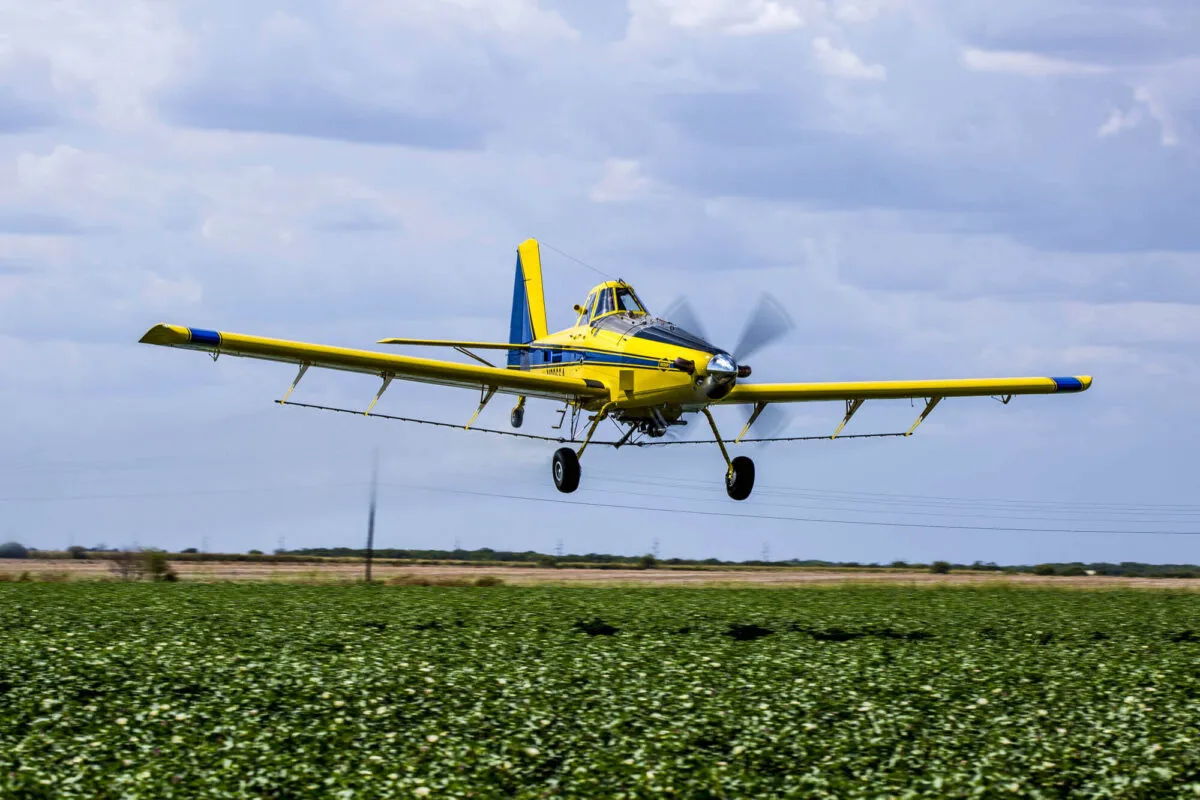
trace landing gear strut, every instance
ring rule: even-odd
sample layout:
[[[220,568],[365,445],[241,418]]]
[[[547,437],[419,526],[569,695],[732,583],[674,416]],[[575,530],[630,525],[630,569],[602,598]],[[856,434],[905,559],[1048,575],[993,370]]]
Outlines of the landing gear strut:
[[[727,464],[726,483],[727,494],[733,499],[739,501],[747,499],[750,495],[754,486],[755,472],[753,461],[745,456],[739,456],[731,460],[711,414],[706,407],[703,411],[713,431],[714,437]]]
[[[581,475],[581,469],[579,461],[600,423],[607,417],[612,405],[606,404],[592,419],[592,423],[582,444],[577,452],[565,446],[556,451],[552,461],[552,473],[555,485],[560,492],[567,493],[574,492],[578,487]]]

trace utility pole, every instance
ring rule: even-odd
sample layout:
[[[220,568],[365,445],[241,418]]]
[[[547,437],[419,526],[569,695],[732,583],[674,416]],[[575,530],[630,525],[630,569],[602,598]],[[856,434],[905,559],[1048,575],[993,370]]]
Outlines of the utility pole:
[[[770,562],[770,554],[771,556],[770,545],[768,541],[764,541],[762,547],[761,560],[764,562]]]
[[[652,548],[652,553],[655,559],[658,559],[660,554],[659,539],[658,537],[655,537],[653,541]]]
[[[555,554],[557,558],[561,558],[563,555],[563,540],[560,538],[556,541]]]
[[[378,449],[374,453],[368,523],[367,543],[365,565],[365,581],[369,584],[372,579],[372,567],[374,534],[377,494],[378,462]]]

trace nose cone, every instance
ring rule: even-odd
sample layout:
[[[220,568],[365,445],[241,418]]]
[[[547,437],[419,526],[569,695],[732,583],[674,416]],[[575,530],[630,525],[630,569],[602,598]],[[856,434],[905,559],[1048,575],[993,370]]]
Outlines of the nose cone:
[[[711,376],[721,378],[733,377],[737,375],[738,369],[737,365],[733,358],[728,354],[722,352],[713,355],[709,360],[705,371]]]

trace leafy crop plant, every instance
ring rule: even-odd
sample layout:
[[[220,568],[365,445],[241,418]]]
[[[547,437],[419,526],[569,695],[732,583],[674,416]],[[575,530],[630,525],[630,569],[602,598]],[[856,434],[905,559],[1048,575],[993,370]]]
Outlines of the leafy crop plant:
[[[1194,797],[1200,795],[1200,597],[1191,593],[869,587],[826,589],[622,589],[474,587],[6,583],[0,586],[0,797],[44,798],[494,798]]]

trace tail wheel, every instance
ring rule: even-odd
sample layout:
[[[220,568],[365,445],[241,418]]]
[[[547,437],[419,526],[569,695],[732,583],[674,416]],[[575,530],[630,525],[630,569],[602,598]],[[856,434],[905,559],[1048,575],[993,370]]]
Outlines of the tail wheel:
[[[726,476],[726,486],[728,495],[735,500],[745,500],[751,495],[755,478],[755,469],[753,461],[745,456],[738,456],[732,460],[731,469]]]
[[[555,485],[560,492],[570,493],[576,490],[579,484],[581,473],[580,465],[575,451],[570,448],[564,447],[557,450],[552,460],[552,472]]]
[[[524,408],[521,406],[517,406],[511,411],[510,418],[510,423],[513,428],[519,428],[523,425]]]

